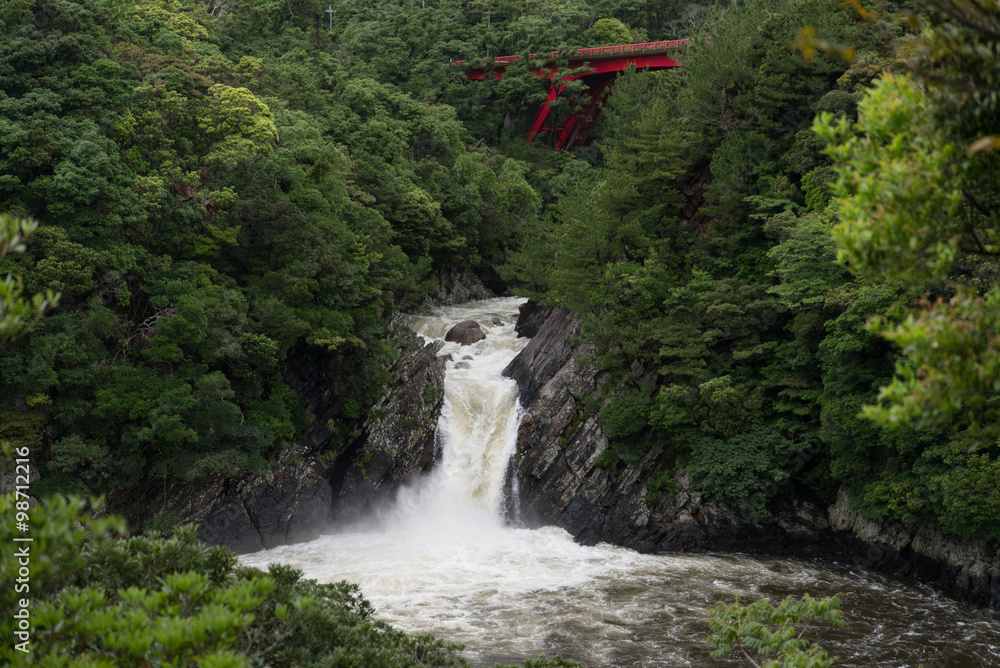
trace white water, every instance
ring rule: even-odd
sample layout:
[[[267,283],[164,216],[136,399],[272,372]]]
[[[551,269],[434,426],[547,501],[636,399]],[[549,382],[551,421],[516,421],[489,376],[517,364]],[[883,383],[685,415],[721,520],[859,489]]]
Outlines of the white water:
[[[515,444],[518,415],[515,384],[499,373],[528,341],[514,337],[513,324],[519,299],[498,299],[442,309],[435,316],[415,318],[414,328],[428,340],[442,338],[452,325],[467,318],[479,321],[488,337],[466,348],[449,342],[440,354],[453,356],[446,373],[445,404],[439,428],[443,440],[441,458],[431,474],[412,487],[401,490],[393,511],[364,527],[355,527],[303,544],[285,546],[241,557],[244,564],[262,566],[275,561],[295,565],[308,577],[327,582],[346,580],[357,583],[385,621],[410,632],[429,633],[467,646],[465,657],[476,665],[521,661],[541,654],[561,654],[590,666],[736,666],[738,662],[708,658],[706,614],[716,601],[753,600],[765,595],[774,600],[807,592],[817,597],[847,591],[844,611],[850,628],[809,633],[847,666],[962,668],[1000,665],[1000,627],[995,613],[971,610],[926,590],[849,568],[732,556],[645,555],[612,546],[579,547],[564,530],[549,528],[531,531],[503,526],[503,478]]]

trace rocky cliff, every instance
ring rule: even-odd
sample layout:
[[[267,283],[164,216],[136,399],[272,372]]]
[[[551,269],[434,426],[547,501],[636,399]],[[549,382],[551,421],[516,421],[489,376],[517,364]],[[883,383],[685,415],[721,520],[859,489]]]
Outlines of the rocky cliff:
[[[503,373],[517,381],[524,412],[518,435],[517,456],[510,473],[520,491],[519,504],[509,504],[512,520],[530,526],[556,525],[570,531],[581,543],[609,542],[648,552],[732,551],[775,556],[834,559],[936,584],[946,592],[979,605],[1000,608],[1000,559],[981,544],[942,537],[925,528],[872,522],[851,511],[843,491],[828,509],[797,501],[762,523],[742,523],[701,499],[681,472],[672,476],[670,494],[657,493],[649,478],[661,453],[654,448],[642,462],[607,464],[599,458],[609,444],[597,421],[592,398],[606,378],[585,363],[592,347],[576,343],[580,326],[569,311],[539,308],[530,302],[523,307],[517,331],[533,338]],[[342,418],[342,405],[330,394],[332,363],[316,351],[304,352],[299,367],[288,375],[314,418],[294,447],[280,456],[266,475],[231,480],[211,479],[198,485],[168,490],[164,504],[184,520],[201,523],[200,536],[210,544],[225,544],[240,553],[313,538],[333,524],[353,521],[391,499],[398,488],[435,464],[435,430],[443,399],[444,361],[436,357],[441,344],[422,345],[405,318],[398,318],[390,329],[391,342],[401,353],[388,370],[393,379],[355,438],[338,441],[331,428]]]
[[[845,550],[854,562],[898,575],[915,578],[935,585],[958,598],[981,606],[1000,609],[1000,553],[979,541],[945,536],[927,528],[912,524],[896,524],[865,519],[848,507],[848,496],[842,489],[835,502],[827,509],[831,529],[846,545]]]
[[[310,422],[291,450],[279,454],[266,475],[247,475],[230,480],[220,476],[198,481],[198,485],[176,485],[164,492],[161,510],[172,522],[199,523],[199,537],[210,545],[223,544],[240,554],[284,544],[310,540],[332,526],[356,521],[392,499],[398,486],[411,481],[434,464],[436,427],[443,401],[444,361],[435,357],[443,343],[422,344],[407,316],[397,315],[386,332],[386,340],[401,354],[388,370],[391,377],[384,394],[360,428],[346,431],[354,434],[345,438],[333,427],[346,419],[343,402],[330,391],[337,383],[338,360],[318,348],[301,347],[285,378],[304,402]],[[480,268],[438,272],[439,289],[425,300],[427,307],[491,298],[505,286],[485,262]]]
[[[484,276],[490,281],[494,288],[501,288],[496,292],[502,292],[503,288],[496,283],[500,280],[486,263],[485,266],[476,267],[478,273],[468,268],[459,269],[439,270],[435,276],[438,283],[438,289],[424,300],[424,305],[429,307],[438,306],[444,306],[491,298],[497,296],[493,289],[486,285],[480,275]]]
[[[518,516],[510,518],[530,526],[555,525],[567,530],[583,543],[609,542],[648,552],[730,551],[805,558],[832,558],[934,583],[955,596],[980,605],[1000,608],[1000,560],[982,545],[944,538],[927,529],[881,524],[865,520],[849,510],[844,493],[828,510],[797,501],[766,521],[752,524],[738,521],[703,500],[691,490],[686,475],[674,474],[672,494],[648,493],[650,472],[661,453],[654,448],[640,463],[607,465],[598,458],[609,444],[596,419],[593,407],[584,405],[605,379],[584,361],[592,348],[572,342],[580,327],[568,311],[540,309],[529,303],[523,309],[517,331],[535,334],[528,345],[503,373],[518,382],[524,413],[518,434],[517,459],[512,469],[520,492]]]
[[[444,378],[445,360],[436,356],[445,343],[438,341],[423,346],[407,320],[397,331],[396,340],[404,353],[390,370],[392,379],[383,396],[372,409],[363,431],[363,436],[334,461],[328,472],[333,494],[332,519],[339,523],[354,521],[366,515],[391,498],[400,485],[408,483],[434,464],[436,449],[436,428],[444,398]]]
[[[317,349],[302,350],[298,363],[286,376],[305,403],[310,423],[293,447],[279,455],[266,475],[247,475],[236,479],[210,478],[193,485],[178,485],[165,491],[162,505],[176,521],[198,523],[200,538],[210,545],[226,545],[239,554],[312,539],[334,524],[353,521],[392,497],[399,485],[409,481],[434,463],[435,429],[443,401],[444,361],[436,358],[441,342],[426,345],[412,332],[408,318],[399,315],[386,332],[389,342],[401,354],[388,368],[391,378],[385,393],[370,412],[369,418],[347,438],[337,438],[336,423],[345,419],[342,402],[331,393],[337,361]]]

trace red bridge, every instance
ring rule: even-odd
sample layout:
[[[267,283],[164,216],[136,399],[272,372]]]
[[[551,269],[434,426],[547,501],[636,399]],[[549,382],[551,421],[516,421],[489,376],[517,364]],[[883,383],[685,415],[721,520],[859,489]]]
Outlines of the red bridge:
[[[546,132],[557,132],[556,150],[583,144],[600,114],[605,98],[605,93],[618,74],[630,66],[640,69],[659,69],[676,67],[681,64],[670,56],[680,50],[689,40],[675,40],[579,49],[569,55],[569,69],[573,70],[587,66],[583,72],[571,73],[556,80],[558,70],[554,62],[560,52],[551,52],[545,65],[535,71],[535,75],[552,80],[548,97],[539,110],[527,136],[529,143]],[[549,118],[552,104],[564,90],[568,82],[580,78],[585,80],[589,100],[565,119],[553,125]],[[521,56],[503,56],[495,58],[493,68],[474,69],[467,75],[469,79],[482,80],[489,78],[502,79],[508,63],[519,60]],[[535,57],[543,54],[529,54]]]

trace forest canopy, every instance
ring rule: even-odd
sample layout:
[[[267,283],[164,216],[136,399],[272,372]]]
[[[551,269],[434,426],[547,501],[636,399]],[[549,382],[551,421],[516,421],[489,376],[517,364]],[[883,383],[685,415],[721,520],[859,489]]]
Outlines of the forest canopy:
[[[670,474],[683,469],[704,497],[745,518],[759,518],[793,497],[826,503],[843,487],[860,513],[979,538],[998,539],[997,358],[993,346],[996,303],[996,58],[997,10],[979,0],[944,0],[927,9],[887,1],[837,9],[820,0],[761,0],[715,7],[650,0],[548,3],[359,1],[339,3],[330,14],[317,3],[179,0],[6,0],[0,15],[0,208],[9,218],[41,221],[24,253],[6,254],[0,272],[19,278],[18,294],[59,293],[59,306],[0,351],[0,438],[31,449],[44,472],[33,493],[107,494],[111,507],[137,518],[168,484],[262,472],[314,420],[288,379],[307,351],[320,351],[330,363],[338,409],[330,449],[350,438],[380,394],[394,351],[380,338],[394,311],[414,309],[449,271],[500,274],[514,292],[576,311],[596,352],[589,361],[612,378],[590,404],[611,442],[603,467],[642,463],[652,499],[668,491]],[[499,80],[469,81],[457,62],[626,41],[689,38],[679,69],[622,73],[587,146],[554,152],[549,136],[528,144],[522,139],[549,88],[525,57]],[[583,99],[579,80],[551,111],[562,119]]]

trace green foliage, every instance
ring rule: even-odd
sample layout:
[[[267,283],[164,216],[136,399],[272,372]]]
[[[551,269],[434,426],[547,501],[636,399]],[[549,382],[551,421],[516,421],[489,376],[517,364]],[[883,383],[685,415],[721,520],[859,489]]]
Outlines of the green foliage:
[[[646,483],[646,492],[645,497],[647,506],[651,507],[658,503],[663,497],[665,493],[672,501],[677,482],[672,471],[668,469],[664,469],[654,476],[650,477]]]
[[[947,302],[940,298],[934,303],[925,301],[902,322],[894,325],[884,320],[872,324],[872,330],[897,344],[907,356],[896,365],[896,377],[879,394],[885,405],[866,407],[865,414],[883,424],[894,426],[909,423],[919,426],[932,426],[971,419],[975,424],[996,419],[994,404],[996,395],[1000,392],[1000,364],[991,334],[998,328],[997,314],[1000,303],[1000,287],[994,287],[984,298],[962,288]]]
[[[597,20],[591,28],[588,35],[592,41],[593,46],[625,44],[631,42],[632,38],[632,34],[627,25],[615,18],[603,18]]]
[[[254,619],[253,612],[273,588],[273,582],[264,578],[224,588],[212,588],[206,577],[194,572],[164,575],[153,592],[134,587],[116,592],[119,603],[112,605],[98,591],[68,592],[52,601],[39,603],[35,612],[35,620],[39,628],[36,641],[46,644],[38,665],[57,665],[55,657],[82,657],[76,664],[89,666],[158,663],[246,666],[249,662],[232,651],[237,638]]]
[[[30,0],[6,0],[0,10],[0,28],[6,28],[15,26],[25,18],[30,15],[30,10],[31,4]]]
[[[971,535],[994,540],[1000,539],[1000,530],[996,525],[995,519],[1000,509],[1000,460],[985,454],[974,454],[962,459],[962,463],[951,470],[945,475],[941,485],[942,498],[939,524],[946,532],[958,535]]]
[[[893,513],[880,482],[901,462],[890,453],[914,452],[922,437],[911,432],[892,435],[857,418],[858,411],[891,374],[895,360],[892,349],[863,328],[870,315],[896,316],[905,294],[871,279],[863,283],[836,264],[835,208],[828,207],[835,171],[810,123],[818,110],[852,122],[861,90],[880,72],[889,48],[868,24],[814,2],[801,3],[790,13],[784,3],[763,0],[708,16],[678,71],[628,73],[619,78],[598,128],[599,161],[581,152],[558,167],[543,194],[542,219],[529,230],[531,242],[514,254],[505,274],[525,281],[527,294],[580,312],[584,339],[597,345],[590,360],[614,378],[602,390],[600,424],[611,440],[601,465],[640,460],[657,443],[673,465],[654,469],[650,479],[684,468],[704,497],[748,518],[762,518],[775,501],[801,495],[825,498],[844,482],[866,512]],[[854,64],[806,58],[788,50],[804,22],[839,40],[849,40],[861,55]],[[920,505],[921,521],[938,522],[929,505]],[[940,471],[953,470],[937,453],[928,460]],[[621,393],[620,387],[646,387]]]
[[[985,0],[948,0],[928,7],[915,18],[922,32],[914,45],[914,57],[918,77],[926,82],[928,93],[932,99],[935,124],[949,134],[966,152],[967,162],[959,163],[963,178],[970,186],[966,194],[967,201],[984,217],[979,220],[993,227],[997,222],[996,210],[991,210],[992,199],[990,189],[996,164],[997,137],[995,133],[1000,106],[992,91],[1000,80],[995,64],[1000,9]]]
[[[268,573],[238,567],[235,556],[223,547],[207,548],[195,539],[195,527],[184,527],[167,540],[157,534],[123,539],[113,537],[124,532],[124,521],[113,516],[96,519],[81,500],[54,496],[44,505],[25,510],[34,541],[31,545],[31,655],[36,666],[180,665],[243,666],[329,666],[332,660],[340,664],[375,666],[442,666],[465,665],[453,652],[458,648],[427,636],[412,637],[372,619],[373,607],[360,596],[356,586],[302,580],[300,571],[273,565]],[[0,531],[4,563],[16,563],[15,525],[9,521]],[[2,602],[7,610],[16,610],[15,571],[7,571]],[[11,642],[0,648],[0,660],[13,664],[21,659]],[[0,512],[12,517],[15,503],[13,495],[0,497]],[[15,620],[9,616],[0,623],[1,631],[12,638]]]
[[[755,427],[724,440],[707,436],[693,437],[690,442],[691,454],[684,467],[692,477],[692,488],[717,501],[728,510],[746,519],[763,519],[767,514],[767,503],[775,494],[780,484],[796,471],[796,456],[801,448],[779,433],[765,427]]]
[[[851,357],[874,332],[900,348],[900,358],[881,361],[894,363],[895,376],[890,383],[843,370],[840,361],[825,372],[841,397],[828,403],[830,413],[842,414],[865,402],[863,413],[871,422],[839,418],[845,434],[834,436],[833,472],[866,481],[853,487],[857,506],[864,513],[931,525],[944,532],[987,539],[997,536],[986,515],[995,512],[996,499],[988,490],[995,480],[997,371],[989,332],[996,328],[997,270],[991,259],[997,243],[995,130],[998,105],[989,93],[998,81],[992,57],[986,56],[997,45],[997,8],[976,2],[955,1],[935,5],[910,18],[910,29],[920,28],[909,49],[915,72],[905,75],[886,74],[861,96],[856,127],[848,117],[822,113],[813,126],[829,143],[826,153],[836,161],[837,180],[832,187],[841,221],[835,230],[840,260],[869,281],[884,279],[908,289],[909,310],[895,306],[867,311],[868,331],[861,334],[862,313],[851,313],[853,335],[841,329],[826,352]],[[843,389],[847,380],[863,380],[867,390],[850,395]],[[860,436],[869,442],[868,448],[847,447],[845,439]],[[913,302],[917,290],[925,292],[919,301]]]
[[[812,621],[818,621],[842,627],[847,625],[841,620],[840,595],[815,600],[806,594],[797,600],[789,596],[776,606],[764,599],[747,606],[737,603],[727,606],[719,602],[710,614],[709,625],[714,634],[707,641],[718,648],[712,651],[712,657],[725,657],[737,649],[756,666],[771,668],[828,668],[836,662],[818,645],[802,637]],[[776,658],[759,663],[754,657],[775,654]],[[804,624],[799,631],[795,625]]]
[[[814,214],[797,218],[788,211],[769,219],[764,231],[778,237],[781,241],[768,251],[768,256],[774,263],[775,268],[773,274],[779,283],[768,290],[777,296],[782,305],[790,308],[819,306],[824,303],[827,294],[849,280],[847,274],[835,263],[835,246],[826,220]]]
[[[978,2],[947,2],[914,19],[924,30],[913,46],[918,76],[884,76],[859,104],[858,137],[842,120],[835,123],[828,114],[817,120],[816,129],[831,143],[827,151],[840,163],[836,191],[843,221],[837,231],[840,257],[855,271],[880,275],[923,290],[954,276],[954,267],[969,255],[995,254],[998,235],[995,180],[998,157],[991,136],[997,115],[996,101],[984,91],[997,83],[992,59],[981,56],[997,45],[997,9]],[[884,423],[938,422],[966,408],[973,422],[991,418],[993,366],[973,330],[981,326],[988,327],[996,275],[990,270],[987,275],[958,289],[950,304],[927,300],[898,327],[883,322],[877,329],[902,346],[908,358],[898,366],[897,377],[883,394],[890,404],[868,412]],[[947,396],[964,396],[969,402],[955,401]]]
[[[648,423],[648,417],[651,402],[647,393],[639,389],[634,389],[609,403],[601,410],[599,422],[603,430],[611,437],[617,439],[627,438],[636,435],[645,429]]]
[[[879,275],[920,287],[943,280],[964,244],[977,243],[972,239],[965,239],[968,228],[959,210],[963,202],[962,185],[949,167],[959,149],[941,137],[920,129],[928,125],[929,112],[921,89],[908,77],[886,76],[877,84],[859,105],[859,130],[865,136],[855,137],[846,118],[835,121],[829,113],[821,115],[816,124],[817,132],[832,143],[829,154],[845,166],[838,169],[839,177],[834,189],[841,198],[841,222],[836,231],[840,259],[856,271]]]
[[[203,158],[205,164],[235,167],[257,159],[273,150],[273,146],[278,140],[278,132],[273,122],[273,117],[267,106],[262,103],[246,88],[233,88],[220,84],[215,84],[208,91],[209,98],[207,118],[199,119],[201,130],[210,136],[217,134],[222,138]]]
[[[3,257],[3,336],[17,328],[23,336],[0,353],[0,382],[12,424],[41,418],[50,426],[41,440],[35,431],[16,432],[15,444],[31,444],[44,473],[37,494],[73,491],[108,494],[112,507],[142,507],[125,491],[149,480],[193,480],[210,473],[230,475],[264,470],[269,459],[296,438],[307,418],[284,373],[305,349],[322,349],[333,367],[334,393],[355,420],[381,395],[383,346],[377,342],[392,311],[411,306],[436,287],[432,271],[506,260],[542,207],[524,162],[469,147],[474,143],[452,107],[437,102],[445,88],[459,86],[455,68],[442,64],[467,46],[448,43],[463,34],[452,12],[403,13],[403,2],[378,18],[355,6],[337,16],[354,25],[336,45],[315,29],[315,8],[277,3],[94,2],[90,0],[43,0],[31,6],[5,5],[0,55],[0,204],[9,211],[3,229],[33,217],[51,221],[28,251]],[[41,295],[33,306],[23,294],[62,292],[64,308],[57,317],[28,326],[53,300]],[[385,53],[365,61],[367,45],[392,43]],[[398,69],[414,60],[422,62],[401,78]]]

